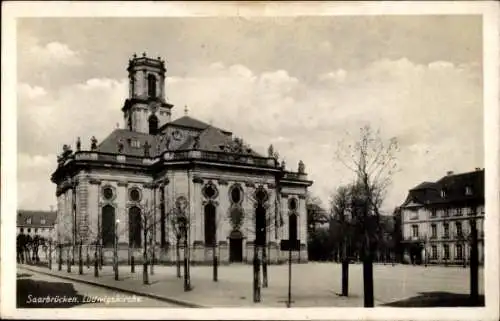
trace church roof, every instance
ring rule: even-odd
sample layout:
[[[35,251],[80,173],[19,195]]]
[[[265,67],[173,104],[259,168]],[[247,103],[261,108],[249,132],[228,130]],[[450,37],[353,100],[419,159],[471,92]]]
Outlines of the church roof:
[[[108,153],[119,154],[118,145],[120,138],[123,145],[123,149],[122,154],[136,156],[144,156],[144,145],[147,141],[151,147],[150,151],[152,155],[156,148],[158,138],[156,136],[138,132],[132,131],[125,129],[116,129],[109,135],[99,144],[98,149],[99,152]]]
[[[210,127],[214,127],[211,125],[199,120],[186,115],[184,116],[179,118],[175,120],[165,124],[161,126],[160,131],[169,126],[173,126],[189,128],[200,130],[204,130]],[[218,128],[221,132],[227,134],[231,134],[231,132]]]
[[[153,135],[127,130],[129,129],[115,129],[112,133],[105,138],[98,146],[98,151],[104,153],[119,154],[118,146],[120,141],[124,146],[121,154],[142,157],[144,156],[144,146],[146,142],[151,146],[149,151],[151,156],[156,156],[158,152],[163,153],[166,149],[166,141],[164,135]],[[207,127],[197,136],[198,141],[196,149],[204,151],[221,152],[247,154],[259,157],[264,157],[254,151],[240,140],[234,139],[221,130],[206,123]],[[188,135],[188,139],[181,145],[174,150],[190,150],[195,148],[196,138]],[[204,124],[203,122],[190,118],[195,121]]]

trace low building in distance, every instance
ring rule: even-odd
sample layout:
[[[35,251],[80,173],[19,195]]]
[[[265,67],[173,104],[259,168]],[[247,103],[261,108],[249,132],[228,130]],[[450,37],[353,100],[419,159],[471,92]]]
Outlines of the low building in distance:
[[[478,238],[479,263],[484,264],[484,217],[485,213],[484,182],[484,169],[477,168],[471,172],[456,174],[450,172],[436,182],[423,182],[410,190],[406,199],[400,208],[404,250],[406,260],[415,263],[422,263],[425,259],[428,263],[465,264],[469,261],[471,239],[470,235],[472,219],[476,222]]]
[[[165,81],[166,67],[162,58],[150,58],[144,54],[139,57],[134,55],[128,64],[129,94],[122,108],[125,128],[117,128],[100,142],[94,136],[86,149],[78,138],[75,150],[65,144],[51,179],[56,185],[58,220],[57,240],[67,246],[73,247],[81,242],[84,246],[103,245],[105,262],[112,262],[114,244],[118,247],[120,260],[142,259],[144,242],[155,248],[155,260],[166,263],[176,261],[176,244],[180,242],[180,233],[187,224],[189,232],[187,236],[192,262],[211,262],[214,248],[218,251],[220,262],[252,262],[255,241],[265,246],[271,262],[285,261],[289,254],[280,250],[280,241],[295,235],[300,241],[300,251],[293,254],[299,260],[307,262],[307,233],[306,192],[312,182],[308,180],[304,164],[300,160],[296,171],[289,171],[270,145],[266,155],[262,155],[227,130],[216,127],[187,115],[187,107],[183,117],[171,121],[172,104],[165,99]]]
[[[37,235],[47,240],[54,240],[55,236],[55,226],[57,215],[56,211],[45,211],[23,210],[18,210],[17,217],[17,235],[21,234],[30,235],[31,238],[33,238]]]

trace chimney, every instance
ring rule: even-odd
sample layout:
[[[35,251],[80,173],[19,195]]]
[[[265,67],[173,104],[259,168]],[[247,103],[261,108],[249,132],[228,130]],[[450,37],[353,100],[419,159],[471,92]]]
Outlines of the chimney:
[[[475,169],[476,171],[480,171],[483,170],[479,167],[476,167]]]
[[[453,175],[454,172],[452,171],[447,171],[447,176]]]

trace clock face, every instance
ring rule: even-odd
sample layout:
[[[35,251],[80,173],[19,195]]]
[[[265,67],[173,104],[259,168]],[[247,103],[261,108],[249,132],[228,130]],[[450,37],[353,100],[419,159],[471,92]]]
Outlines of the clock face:
[[[172,132],[172,138],[177,141],[181,141],[182,139],[182,135],[183,137],[182,133],[178,130],[176,130]]]

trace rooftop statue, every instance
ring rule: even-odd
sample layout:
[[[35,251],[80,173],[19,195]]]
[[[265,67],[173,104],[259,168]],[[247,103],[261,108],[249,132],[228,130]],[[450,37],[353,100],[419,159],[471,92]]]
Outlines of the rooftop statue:
[[[298,164],[298,173],[300,174],[304,174],[305,172],[305,166],[302,160],[300,160]]]
[[[272,144],[271,144],[268,149],[268,157],[274,158],[272,157],[274,157],[274,148]]]
[[[92,151],[96,151],[97,149],[97,140],[94,135],[93,137],[92,135],[91,142],[91,149]]]
[[[81,142],[80,137],[78,137],[76,143],[76,150],[79,151],[81,150]]]
[[[117,143],[118,145],[118,153],[123,153],[124,145],[122,138],[119,138]]]

